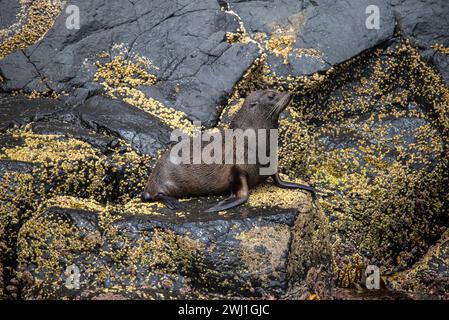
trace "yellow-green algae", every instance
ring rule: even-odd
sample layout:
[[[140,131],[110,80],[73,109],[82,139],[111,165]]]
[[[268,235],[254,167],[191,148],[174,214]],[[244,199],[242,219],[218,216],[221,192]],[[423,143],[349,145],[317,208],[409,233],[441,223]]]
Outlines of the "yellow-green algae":
[[[0,59],[3,59],[7,55],[17,49],[25,49],[41,39],[53,25],[55,20],[60,13],[65,4],[65,1],[57,0],[34,0],[32,1],[22,0],[17,23],[11,26],[7,29],[0,30]]]
[[[312,266],[316,270],[321,270],[320,275],[328,275],[324,277],[331,280],[332,266],[330,263],[332,255],[332,248],[330,244],[328,221],[322,209],[311,201],[313,201],[310,196],[298,209],[298,215],[294,224],[288,259],[287,268],[291,288],[300,280],[306,279]],[[309,288],[310,294],[316,295],[316,298],[322,299],[331,297],[330,283],[325,283],[324,288],[320,288],[319,292],[314,288]]]
[[[17,206],[17,210],[12,211],[6,206],[0,207],[2,219],[6,219],[17,223],[19,219],[16,211],[20,211],[20,219],[25,219],[35,211],[39,203],[56,195],[81,195],[103,202],[114,201],[125,202],[132,198],[130,194],[140,192],[145,180],[140,178],[146,175],[145,165],[150,159],[145,156],[140,156],[130,149],[123,153],[114,152],[109,156],[104,156],[86,143],[77,139],[56,135],[39,135],[26,130],[13,132],[12,136],[23,139],[23,144],[11,148],[3,147],[0,151],[0,159],[7,159],[35,163],[36,165],[31,173],[24,173],[6,172],[1,183],[0,199]],[[124,181],[117,183],[113,181],[105,182],[106,177],[118,171],[123,175]]]
[[[14,276],[14,267],[16,259],[15,244],[18,231],[23,223],[36,214],[40,205],[47,199],[62,195],[66,196],[70,195],[103,202],[125,203],[141,191],[147,174],[147,167],[151,159],[147,156],[140,156],[122,141],[120,143],[127,148],[121,151],[115,149],[109,150],[108,155],[104,155],[88,144],[78,139],[57,135],[42,135],[34,133],[28,128],[3,133],[21,142],[14,146],[5,146],[0,149],[0,159],[21,161],[33,164],[30,172],[8,172],[4,173],[0,182],[0,231],[0,250],[3,265],[7,266],[8,277]],[[99,222],[109,224],[114,220],[105,218]],[[78,202],[84,203],[90,200],[78,198]],[[76,202],[72,200],[66,206],[74,206]]]
[[[447,290],[447,277],[442,276],[438,277],[435,277],[435,273],[441,268],[443,273],[447,273],[447,265],[449,265],[449,253],[448,249],[449,233],[446,231],[438,242],[428,250],[428,252],[415,264],[409,269],[405,271],[397,273],[392,276],[386,277],[386,282],[395,290],[416,294],[422,296],[428,295],[432,296],[439,295],[446,299],[449,297]]]
[[[357,86],[348,88],[348,92],[342,91],[342,97],[332,96],[324,102],[302,99],[295,109],[300,115],[292,113],[295,125],[291,125],[286,121],[282,122],[281,129],[287,137],[299,137],[295,144],[289,139],[281,151],[281,166],[288,168],[287,173],[309,177],[311,183],[334,191],[337,196],[321,200],[321,205],[338,219],[332,226],[339,235],[343,232],[346,239],[340,243],[352,242],[357,249],[366,249],[386,267],[393,266],[405,267],[427,248],[430,241],[434,241],[444,230],[447,212],[443,204],[447,195],[443,189],[447,182],[445,172],[447,164],[443,154],[444,143],[441,139],[447,132],[448,91],[446,86],[422,60],[416,50],[405,43],[394,52],[390,52],[387,61],[376,61],[369,78],[361,77]],[[403,146],[402,136],[387,136],[388,125],[376,125],[383,117],[397,119],[405,116],[429,120],[432,126],[426,122],[415,129],[416,142]],[[320,145],[320,135],[336,135],[345,132],[347,136],[353,136],[357,146],[341,149],[327,150]],[[430,114],[407,109],[407,105],[413,102],[414,97],[422,97],[433,104],[436,119]],[[381,109],[370,114],[368,119],[362,122],[358,117],[344,118],[349,113],[362,115],[376,105]],[[324,124],[319,127],[307,125],[310,117],[315,117]],[[429,173],[428,169],[435,155],[443,157]],[[323,83],[322,88],[318,94],[324,96],[327,83]],[[396,154],[392,161],[389,153],[392,148]],[[401,78],[403,72],[412,73],[407,77]],[[392,110],[382,106],[393,105]],[[353,72],[350,77],[358,77]]]
[[[280,120],[280,168],[291,177],[298,177],[333,195],[321,198],[320,203],[331,220],[330,229],[335,238],[333,242],[335,269],[338,285],[349,286],[354,282],[368,261],[378,261],[383,272],[392,271],[410,266],[445,230],[448,218],[447,213],[448,194],[444,187],[448,184],[446,151],[449,128],[449,91],[441,77],[421,58],[419,52],[405,39],[392,48],[372,50],[321,74],[315,74],[310,77],[278,77],[271,70],[263,53],[240,82],[228,103],[233,109],[225,109],[221,118],[224,123],[242,104],[242,97],[256,89],[272,87],[282,90],[286,88],[298,96],[287,111],[287,116]],[[394,128],[391,122],[405,118],[412,119],[420,125],[413,128],[411,135],[417,140],[405,145],[401,134],[390,134]],[[326,137],[338,137],[344,134],[352,141],[343,148],[326,148]],[[366,259],[363,253],[367,253],[370,259]]]
[[[436,52],[441,53],[447,55],[449,55],[449,48],[445,47],[444,45],[440,44],[437,43],[437,44],[432,45],[432,49]]]
[[[275,206],[282,208],[299,208],[306,203],[306,206],[312,205],[309,201],[310,195],[306,192],[301,190],[289,189],[283,189],[278,187],[271,182],[269,182],[254,188],[256,189],[252,190],[247,204],[251,207],[258,207],[269,208]],[[290,179],[284,175],[284,179],[287,181],[296,181],[300,183],[304,183],[303,181],[295,179]]]
[[[143,57],[136,55],[129,57],[124,47],[125,46],[115,45],[124,49],[115,51],[114,56],[104,53],[100,53],[99,57],[105,59],[110,58],[110,61],[96,61],[97,71],[93,79],[102,84],[103,88],[110,97],[115,98],[119,98],[128,103],[158,118],[166,125],[174,129],[180,129],[188,133],[192,132],[193,127],[191,123],[183,112],[165,106],[160,102],[151,97],[147,97],[139,88],[139,86],[151,86],[157,81],[156,77],[147,71],[158,67],[152,65],[151,61]]]
[[[288,225],[276,225],[278,226],[260,227],[255,227],[247,231],[239,233],[236,237],[236,239],[240,240],[240,255],[250,273],[265,273],[272,272],[277,275],[277,270],[282,270],[284,267],[283,263],[284,261],[283,256],[287,254],[288,246],[290,239],[290,231]],[[256,249],[259,247],[264,247],[270,254],[261,253]],[[265,280],[263,276],[261,280]]]
[[[95,201],[70,197],[57,197],[51,199],[39,208],[34,218],[22,226],[18,239],[18,263],[24,265],[32,264],[34,268],[33,272],[40,275],[47,274],[46,279],[53,279],[52,287],[55,291],[63,282],[63,276],[67,266],[77,263],[76,259],[82,254],[89,260],[89,264],[83,264],[86,268],[80,271],[86,276],[86,281],[93,280],[97,283],[82,283],[83,287],[88,288],[103,287],[106,280],[115,281],[115,277],[119,274],[121,283],[130,283],[124,288],[111,288],[112,293],[115,289],[124,289],[128,292],[136,291],[136,278],[139,271],[136,266],[145,266],[145,276],[150,277],[155,275],[172,276],[189,273],[193,260],[197,262],[201,261],[200,252],[203,248],[202,244],[187,237],[174,234],[173,232],[156,228],[151,233],[145,232],[135,242],[125,235],[117,227],[112,224],[119,217],[114,217],[113,211],[118,208],[110,205],[105,206]],[[53,207],[87,210],[98,216],[100,228],[93,231],[83,230],[62,218],[43,216],[42,213]],[[173,280],[167,279],[158,283],[160,290],[172,288]],[[111,250],[98,250],[106,242]],[[110,269],[109,263],[105,264],[101,261],[111,261],[114,265],[114,270]],[[187,286],[184,290],[189,290]]]
[[[230,44],[238,42],[243,43],[253,43],[257,45],[261,55],[266,55],[266,53],[271,53],[283,59],[283,64],[289,64],[289,56],[293,54],[296,58],[304,55],[316,58],[317,59],[322,60],[322,54],[317,48],[293,48],[296,42],[297,36],[305,22],[304,13],[300,12],[292,15],[289,18],[289,24],[285,25],[279,24],[275,24],[271,26],[271,31],[268,35],[263,32],[258,32],[254,34],[249,34],[246,29],[240,17],[233,11],[228,9],[226,12],[235,16],[236,16],[239,22],[239,28],[234,32],[226,32],[226,39]]]

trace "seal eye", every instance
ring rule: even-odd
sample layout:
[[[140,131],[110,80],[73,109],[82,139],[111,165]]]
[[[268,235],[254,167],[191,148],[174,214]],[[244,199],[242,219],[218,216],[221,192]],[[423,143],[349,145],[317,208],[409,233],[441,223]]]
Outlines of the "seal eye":
[[[250,104],[251,108],[253,108],[257,106],[257,102],[254,102]]]
[[[275,93],[274,92],[270,92],[268,95],[268,98],[272,100],[275,96]]]

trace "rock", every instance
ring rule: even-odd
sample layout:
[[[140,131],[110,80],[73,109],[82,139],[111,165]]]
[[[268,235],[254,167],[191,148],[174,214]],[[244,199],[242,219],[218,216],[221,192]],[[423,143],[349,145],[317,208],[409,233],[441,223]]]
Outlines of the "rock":
[[[61,110],[64,107],[58,102],[53,99],[47,98],[30,99],[23,96],[2,95],[0,98],[0,131],[4,131],[9,128],[22,126],[33,121],[37,121],[47,117]]]
[[[0,135],[0,267],[6,290],[8,280],[16,276],[17,251],[10,249],[16,247],[18,234],[22,226],[32,215],[41,201],[56,194],[75,194],[83,196],[92,196],[104,201],[108,198],[113,199],[124,196],[135,195],[141,192],[146,174],[148,160],[137,155],[120,140],[116,143],[114,148],[111,143],[119,139],[99,135],[79,127],[54,120],[43,122],[31,123],[28,129],[39,131],[45,131],[45,135],[21,130]],[[4,293],[11,297],[14,292],[5,290]],[[22,285],[30,281],[23,281]]]
[[[280,152],[281,166],[289,175],[307,177],[308,183],[328,192],[320,201],[329,218],[336,268],[337,284],[344,287],[354,286],[360,272],[369,264],[379,265],[386,272],[395,272],[408,268],[422,256],[447,228],[446,208],[448,165],[445,148],[447,141],[446,121],[437,121],[431,115],[433,111],[444,119],[447,112],[446,103],[447,88],[434,69],[420,56],[420,52],[403,41],[382,49],[378,48],[336,68],[335,74],[317,81],[309,92],[301,95],[290,107],[292,111],[288,119],[281,121],[281,147]]]
[[[149,288],[140,288],[134,291],[130,291],[125,287],[118,287],[102,289],[80,290],[70,290],[66,288],[63,285],[58,288],[50,288],[44,284],[39,284],[28,290],[26,290],[26,295],[25,299],[32,300],[56,297],[59,299],[70,300],[146,300],[181,300],[205,298],[206,297],[193,294],[184,295],[180,293],[175,294],[168,291]]]
[[[21,174],[27,174],[31,172],[34,167],[33,164],[24,162],[0,159],[0,185],[1,189],[0,194],[0,299],[11,298],[17,291],[17,286],[14,286],[10,281],[15,275],[16,259],[17,261],[16,251],[9,249],[15,247],[15,240],[21,221],[19,217],[20,207],[22,204],[13,194],[17,187],[17,181],[12,181],[7,178],[8,175]]]
[[[420,46],[428,48],[432,45],[438,43],[445,45],[449,45],[449,36],[445,30],[448,30],[449,24],[447,17],[449,13],[449,5],[446,1],[432,0],[427,0],[423,1],[419,0],[391,0],[392,7],[398,21],[398,25],[400,29],[406,36],[410,37],[417,42]]]
[[[414,300],[414,296],[399,292],[393,292],[389,290],[385,289],[376,290],[360,289],[354,290],[356,289],[347,289],[339,288],[334,290],[334,299],[339,300]]]
[[[259,1],[253,1],[230,0],[225,1],[231,10],[235,11],[242,20],[248,32],[253,33],[261,32],[269,34],[273,31],[273,27],[280,24],[290,24],[294,23],[290,19],[296,14],[313,5],[311,1],[277,0],[267,2]]]
[[[42,82],[33,81],[40,78],[40,74],[29,60],[22,50],[17,50],[0,60],[0,74],[4,80],[0,84],[2,91],[9,92],[16,90],[26,89],[30,92],[34,89],[40,91],[47,91],[48,88],[44,86]],[[28,85],[32,83],[37,87],[33,88],[29,88]]]
[[[63,135],[69,137],[73,137],[90,144],[94,148],[99,149],[103,154],[107,154],[110,151],[109,148],[113,149],[118,147],[119,143],[117,138],[99,134],[91,130],[89,130],[81,126],[70,122],[53,119],[45,121],[40,121],[31,123],[29,128],[36,134],[47,135]]]
[[[103,136],[71,124],[61,128],[65,123],[52,120],[47,122],[30,123],[28,130],[21,130],[0,136],[0,143],[4,146],[0,151],[0,159],[33,163],[33,171],[28,174],[20,174],[20,178],[14,178],[14,174],[4,183],[17,182],[23,192],[13,192],[14,197],[12,201],[25,201],[25,203],[35,203],[55,194],[79,195],[83,197],[93,197],[100,201],[115,201],[119,198],[133,196],[140,194],[148,174],[148,169],[152,162],[150,157],[138,154],[121,139],[113,137]],[[47,134],[39,134],[42,130]],[[5,172],[13,173],[13,171],[5,170]],[[4,189],[0,194],[8,189]],[[24,206],[29,209],[29,205]]]
[[[4,292],[4,278],[3,276],[4,272],[3,261],[0,261],[0,299],[4,300],[6,297],[5,293]]]
[[[99,96],[95,96],[86,101],[87,102],[75,108],[74,111],[85,125],[99,133],[106,133],[122,139],[131,145],[134,149],[143,154],[147,154],[155,157],[158,151],[166,147],[170,141],[170,128],[161,123],[158,119],[137,108],[119,100],[114,100]]]
[[[352,2],[329,0],[300,2],[296,1],[284,1],[279,0],[271,2],[249,1],[231,1],[230,6],[241,18],[243,22],[252,34],[262,32],[268,35],[267,49],[269,66],[277,75],[285,77],[289,76],[310,75],[316,72],[324,71],[355,56],[364,51],[372,48],[392,37],[394,30],[394,17],[388,1],[380,0],[373,1],[367,0]],[[369,15],[365,12],[369,5],[376,5],[380,11],[380,29],[368,29],[365,24]]]
[[[99,96],[92,97],[85,103],[71,108],[60,101],[49,98],[28,98],[21,95],[16,96],[4,95],[0,99],[0,131],[15,127],[20,127],[33,122],[30,126],[35,133],[42,134],[53,134],[64,135],[77,138],[88,143],[105,153],[118,137],[129,143],[136,151],[156,157],[158,151],[168,145],[171,130],[155,117],[135,107],[121,101]]]
[[[438,242],[428,250],[428,252],[414,265],[409,269],[405,271],[386,278],[387,284],[394,290],[405,292],[418,298],[429,296],[434,298],[445,299],[449,297],[448,293],[449,285],[449,239],[447,231]]]
[[[30,173],[34,167],[32,163],[17,161],[10,160],[0,159],[0,182],[3,181],[3,178],[6,173],[16,172],[17,173]]]
[[[0,6],[2,10],[0,14],[0,27],[1,29],[6,28],[15,22],[14,21],[14,20],[19,11],[20,7],[18,1],[14,1],[2,0],[0,2]]]
[[[399,117],[388,115],[375,120],[371,119],[367,116],[356,116],[349,121],[354,122],[353,128],[347,128],[342,122],[339,126],[343,129],[336,135],[325,135],[320,138],[325,149],[330,152],[337,150],[345,150],[353,148],[364,143],[364,141],[375,144],[380,144],[384,147],[382,158],[389,163],[395,163],[399,154],[397,141],[400,141],[400,146],[418,159],[423,159],[409,164],[412,169],[417,171],[422,170],[431,171],[444,155],[443,152],[436,154],[427,150],[415,149],[412,147],[418,143],[422,137],[421,130],[426,127],[432,129],[427,142],[434,138],[442,149],[444,139],[436,127],[432,127],[432,120],[425,117],[425,112],[422,106],[410,104],[407,111],[403,115]],[[361,166],[368,166],[365,155],[362,152],[356,155]],[[381,139],[374,133],[380,130],[385,130],[385,134]],[[370,127],[372,132],[368,133],[363,128]],[[405,158],[401,162],[406,165]],[[383,112],[380,108],[379,113]]]
[[[423,52],[423,56],[434,63],[449,86],[449,50],[443,53],[434,50],[434,45],[440,45],[444,48],[449,48],[449,36],[446,31],[449,29],[449,22],[447,18],[449,14],[449,5],[446,1],[432,0],[423,1],[415,0],[410,1],[398,0],[392,0],[392,6],[398,21],[399,28],[404,35],[412,39],[415,44],[421,48]]]
[[[447,53],[438,53],[438,52],[434,55],[433,60],[433,62],[436,66],[438,70],[441,74],[447,85],[449,86],[449,54]]]
[[[80,288],[76,296],[86,290],[101,290],[112,287],[140,293],[141,289],[164,290],[170,294],[190,297],[208,295],[258,297],[281,296],[286,295],[290,287],[303,281],[311,267],[326,269],[325,287],[322,295],[330,296],[331,258],[324,217],[311,203],[310,196],[298,191],[292,191],[288,198],[297,203],[290,208],[270,206],[265,199],[264,205],[256,202],[221,214],[204,214],[201,209],[216,202],[217,198],[192,199],[186,202],[187,211],[175,213],[156,204],[145,204],[137,200],[121,208],[109,209],[88,203],[76,209],[64,199],[54,200],[42,214],[36,216],[23,227],[19,241],[19,271],[29,271],[40,285],[39,292],[25,293],[26,298],[59,297],[58,289],[69,281],[66,269],[74,264],[79,271]],[[271,192],[263,187],[255,191],[254,199],[263,199],[259,193]]]
[[[317,49],[321,52],[323,60],[330,65],[334,65],[347,60],[368,49],[372,48],[381,43],[387,40],[393,35],[394,27],[394,18],[387,2],[382,0],[376,1],[367,0],[365,1],[358,1],[356,5],[352,3],[337,1],[324,1],[317,6],[313,6],[305,16],[305,21],[297,37],[295,48],[313,48]],[[366,24],[367,17],[366,10],[369,5],[376,5],[380,10],[380,29],[367,29]],[[308,74],[313,73],[309,71]]]
[[[82,15],[80,30],[70,30],[65,27],[67,15],[63,13],[57,18],[53,26],[41,41],[23,51],[17,51],[0,61],[0,72],[6,80],[2,85],[5,91],[23,89],[27,91],[47,89],[58,92],[64,91],[70,93],[86,89],[89,95],[96,94],[101,88],[100,84],[94,81],[97,55],[103,52],[112,52],[115,44],[126,51],[126,59],[136,56],[149,58],[155,67],[146,69],[157,76],[159,83],[145,91],[149,97],[156,97],[167,106],[186,113],[189,118],[202,121],[209,125],[216,123],[219,113],[219,106],[224,103],[231,93],[234,86],[258,55],[257,45],[251,44],[230,44],[226,42],[225,33],[238,30],[238,23],[235,17],[222,11],[217,1],[187,1],[161,0],[154,2],[130,2],[114,3],[97,0],[92,2],[74,1],[70,3],[78,6]],[[75,94],[82,101],[86,98],[86,94]]]

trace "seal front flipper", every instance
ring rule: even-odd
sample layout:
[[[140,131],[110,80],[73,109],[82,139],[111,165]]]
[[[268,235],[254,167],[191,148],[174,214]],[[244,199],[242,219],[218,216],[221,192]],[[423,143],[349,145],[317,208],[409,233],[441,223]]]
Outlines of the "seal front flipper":
[[[279,173],[277,173],[272,176],[272,177],[276,185],[282,188],[302,189],[307,191],[311,192],[313,197],[315,198],[316,196],[317,190],[310,186],[300,184],[291,182],[288,182],[282,181],[279,175]]]
[[[185,208],[183,204],[182,204],[176,199],[167,195],[159,194],[154,198],[157,200],[161,200],[169,209],[174,210],[181,210]]]
[[[221,211],[230,209],[238,206],[248,201],[249,195],[249,189],[248,185],[247,176],[243,173],[238,173],[232,187],[234,195],[222,201],[216,205],[204,211],[209,213]]]

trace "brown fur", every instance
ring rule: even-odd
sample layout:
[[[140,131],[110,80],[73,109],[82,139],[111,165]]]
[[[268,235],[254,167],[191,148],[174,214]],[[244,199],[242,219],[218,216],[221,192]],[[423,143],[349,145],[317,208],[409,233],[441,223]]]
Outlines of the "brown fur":
[[[146,184],[142,197],[144,201],[162,200],[170,207],[166,200],[172,198],[213,195],[231,194],[237,197],[247,197],[249,189],[264,181],[269,177],[259,175],[259,164],[188,164],[174,165],[170,160],[170,149],[161,156]],[[271,90],[264,90],[251,93],[246,99],[242,107],[236,112],[229,128],[235,129],[239,128],[244,130],[249,128],[258,129],[274,129],[278,127],[279,114],[284,110],[291,100],[290,94]]]

